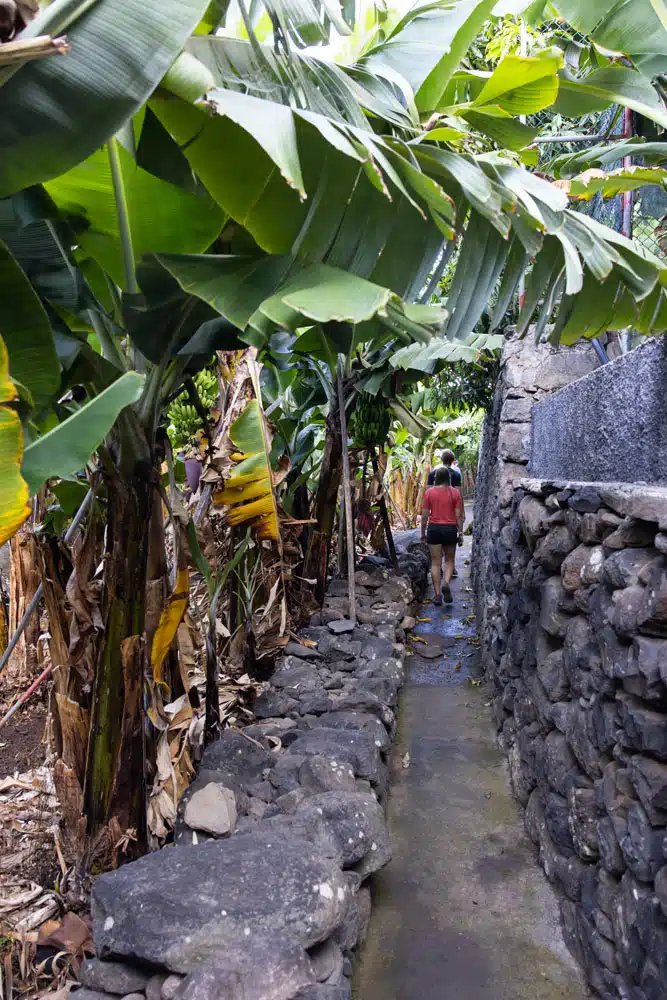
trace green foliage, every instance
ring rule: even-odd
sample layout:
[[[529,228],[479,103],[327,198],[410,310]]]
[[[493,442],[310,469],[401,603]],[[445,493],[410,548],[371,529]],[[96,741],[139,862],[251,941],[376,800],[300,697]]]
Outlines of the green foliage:
[[[460,362],[446,365],[431,381],[430,390],[432,404],[456,411],[469,410],[490,411],[499,371],[499,361],[493,357],[472,364]]]
[[[199,432],[205,429],[200,415],[190,399],[187,391],[183,391],[172,403],[167,410],[168,425],[167,430],[171,443],[175,453],[186,452],[193,449]],[[215,371],[208,369],[203,369],[194,376],[193,382],[203,408],[210,413],[218,402],[218,384]]]
[[[485,416],[483,408],[471,411],[466,410],[450,421],[439,424],[437,428],[434,440],[436,453],[449,448],[454,451],[460,466],[474,469],[478,464],[482,430]]]

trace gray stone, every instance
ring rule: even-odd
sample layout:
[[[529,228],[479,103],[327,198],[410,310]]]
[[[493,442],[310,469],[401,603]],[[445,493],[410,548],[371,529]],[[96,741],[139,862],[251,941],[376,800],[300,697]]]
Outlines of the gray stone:
[[[117,1000],[117,994],[111,994],[104,992],[89,989],[84,987],[71,995],[74,997],[78,996],[79,1000]]]
[[[143,991],[149,978],[147,974],[131,966],[120,962],[110,961],[101,961],[97,959],[88,959],[82,964],[79,976],[79,980],[83,986],[89,989],[122,996],[129,993]]]
[[[630,760],[629,776],[635,790],[651,821],[655,825],[667,825],[667,765],[640,755],[633,755]]]
[[[386,728],[376,716],[360,712],[340,711],[326,713],[318,718],[318,727],[346,730],[360,730],[368,732],[372,737],[377,748],[382,752],[386,751],[390,745],[390,740]]]
[[[543,660],[537,664],[537,675],[549,699],[554,702],[563,701],[569,690],[569,682],[563,664],[563,654],[560,649],[551,653]]]
[[[501,425],[498,445],[500,457],[505,461],[516,463],[527,463],[530,456],[531,423],[507,423]]]
[[[547,735],[544,744],[544,754],[543,763],[545,774],[551,788],[563,796],[567,796],[569,789],[579,774],[578,766],[564,735],[556,730]]]
[[[609,549],[619,550],[632,547],[641,548],[653,545],[657,527],[649,522],[627,517],[615,530],[604,538],[603,545]]]
[[[328,940],[317,946],[309,952],[314,977],[318,983],[332,983],[336,985],[343,979],[343,954],[339,945],[330,937]]]
[[[578,855],[585,861],[595,860],[599,855],[599,848],[597,834],[597,826],[598,814],[595,799],[595,794],[593,788],[579,787],[570,786],[568,797],[568,806],[569,812],[568,821],[574,847]]]
[[[339,986],[334,986],[323,984],[314,984],[306,987],[295,994],[294,1000],[352,1000],[352,991],[349,983],[345,982]]]
[[[237,819],[236,797],[234,791],[214,782],[210,782],[203,788],[196,790],[187,801],[184,812],[184,821],[191,829],[200,830],[218,836],[230,835],[233,830]]]
[[[184,980],[175,995],[175,1000],[261,1000],[291,1000],[298,989],[312,981],[314,977],[312,965],[304,949],[287,936],[268,936],[251,934],[247,938],[243,947],[222,951],[206,960]]]
[[[646,598],[646,589],[639,585],[634,585],[614,592],[612,596],[613,606],[609,616],[612,625],[621,634],[631,635],[637,631],[645,616]]]
[[[152,975],[146,984],[145,991],[146,1000],[161,1000],[162,989],[167,979],[167,975],[162,973]]]
[[[533,551],[538,541],[548,531],[548,524],[549,512],[542,502],[531,496],[526,496],[521,500],[518,511],[521,528],[529,548]]]
[[[580,513],[595,513],[600,507],[602,502],[599,493],[591,486],[584,486],[577,489],[567,501],[569,507]]]
[[[317,756],[332,757],[340,761],[347,761],[352,767],[356,776],[373,782],[379,780],[382,772],[382,765],[374,739],[367,732],[360,730],[338,730],[325,727],[319,727],[302,734],[290,747],[287,755]]]
[[[250,739],[237,732],[226,730],[219,739],[208,747],[204,752],[201,764],[199,778],[204,773],[210,775],[209,780],[217,780],[236,791],[243,790],[244,786],[261,779],[266,768],[273,766],[275,758],[272,753],[263,749]]]
[[[663,554],[667,554],[667,534],[661,532],[656,535],[654,542],[655,547],[659,552]]]
[[[308,800],[300,812],[307,810],[316,811],[332,829],[339,848],[344,866],[356,865],[356,870],[363,878],[385,866],[391,858],[391,844],[383,811],[375,796],[339,791],[334,791],[320,794]]]
[[[560,610],[560,603],[566,593],[562,586],[560,576],[552,576],[541,587],[540,625],[552,636],[564,636],[571,618]]]
[[[349,952],[356,948],[365,938],[370,920],[371,912],[371,896],[370,889],[365,885],[360,887],[357,893],[351,896],[347,912],[339,927],[334,931],[333,938],[344,952]]]
[[[577,704],[573,704],[568,715],[566,736],[569,746],[585,773],[591,778],[599,777],[601,773],[600,758],[599,752],[594,742],[594,733],[591,712]]]
[[[634,804],[629,808],[627,834],[620,840],[620,846],[628,867],[638,880],[651,883],[663,863],[662,839],[663,833],[652,828],[645,812],[639,804]]]
[[[306,759],[299,769],[299,783],[303,791],[309,795],[338,790],[355,790],[356,785],[354,772],[350,764],[330,757],[311,756]]]
[[[615,590],[635,585],[638,581],[641,571],[655,559],[655,550],[633,549],[624,549],[612,553],[604,562],[602,577],[604,581],[610,588]]]
[[[328,629],[335,635],[339,635],[345,633],[354,631],[355,623],[350,620],[333,620],[328,622]]]
[[[542,538],[537,542],[534,552],[534,558],[536,562],[552,572],[556,572],[560,569],[565,557],[575,549],[577,542],[576,538],[566,525],[556,525]]]
[[[258,719],[269,718],[274,716],[285,715],[296,710],[298,706],[298,702],[284,691],[276,689],[272,687],[268,687],[256,697],[253,707],[254,714]]]
[[[566,591],[575,591],[582,587],[593,585],[599,581],[604,560],[604,551],[601,546],[579,545],[567,555],[562,564],[561,571],[561,578],[563,586]]]
[[[356,682],[345,687],[340,693],[332,692],[331,707],[332,713],[368,713],[373,715],[388,728],[392,729],[395,721],[394,714],[390,707],[375,693],[371,691],[361,682]]]
[[[636,750],[643,751],[656,757],[661,760],[667,761],[667,717],[643,705],[637,698],[624,694],[619,694],[617,698],[620,714],[620,719],[628,745]]]
[[[622,875],[626,867],[625,862],[612,821],[609,816],[603,816],[597,823],[596,835],[599,849],[601,863],[606,871],[613,875]]]
[[[294,656],[308,660],[315,660],[322,659],[322,655],[317,648],[306,646],[299,642],[290,639],[283,651],[285,656]],[[346,588],[348,583],[344,582]]]
[[[667,917],[667,865],[664,865],[657,873],[655,877],[654,884],[655,891],[663,913]]]
[[[271,686],[282,690],[293,698],[298,698],[306,692],[317,690],[321,688],[321,681],[315,664],[306,662],[296,657],[291,656],[285,658],[281,665],[273,674],[270,680]]]
[[[203,844],[196,848],[176,847],[166,849],[98,877],[91,892],[94,936],[101,959],[110,956],[161,966],[172,972],[189,972],[214,955],[244,948],[248,937],[286,932],[305,948],[327,938],[344,917],[350,889],[338,865],[324,860],[300,841],[282,842],[263,829],[264,822],[253,833]]]
[[[505,400],[502,410],[501,420],[506,422],[515,423],[529,422],[533,403],[532,399],[528,397],[522,398],[509,398]]]
[[[601,519],[598,515],[590,513],[583,513],[579,528],[579,536],[584,544],[591,545],[601,541],[605,533],[605,527]],[[614,529],[609,526],[607,533]]]
[[[169,975],[164,981],[162,985],[160,994],[161,1000],[173,1000],[182,981],[182,977],[175,975]]]
[[[559,852],[566,855],[574,852],[574,846],[568,822],[569,817],[568,802],[564,797],[551,791],[546,797],[544,808],[545,823],[551,838]]]

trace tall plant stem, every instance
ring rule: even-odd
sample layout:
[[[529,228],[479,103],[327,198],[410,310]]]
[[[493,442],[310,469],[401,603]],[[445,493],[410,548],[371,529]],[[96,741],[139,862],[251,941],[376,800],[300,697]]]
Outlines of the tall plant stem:
[[[112,136],[107,143],[107,147],[118,222],[124,278],[127,293],[138,294],[140,290],[135,276],[134,256],[128,206],[126,194],[118,152],[118,140]]]
[[[337,366],[337,386],[342,448],[342,471],[343,493],[345,512],[349,599],[349,616],[352,621],[356,621],[356,601],[354,572],[355,574],[355,559],[352,514],[352,501],[349,457],[343,383],[343,357],[339,355]]]
[[[384,486],[379,473],[379,467],[375,447],[371,447],[370,454],[373,470],[380,480],[381,491],[379,497],[379,504],[381,517],[383,522],[388,551],[393,569],[398,572],[398,563],[386,501],[384,491]]]

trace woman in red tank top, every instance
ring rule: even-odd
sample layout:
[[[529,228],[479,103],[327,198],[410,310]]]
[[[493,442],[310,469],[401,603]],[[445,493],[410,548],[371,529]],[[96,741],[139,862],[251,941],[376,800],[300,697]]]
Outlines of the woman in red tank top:
[[[423,504],[421,538],[429,544],[431,556],[431,573],[435,594],[434,604],[441,605],[444,597],[445,603],[452,603],[450,583],[453,575],[456,545],[462,543],[463,519],[463,505],[460,492],[451,486],[449,469],[444,467],[437,469],[434,486],[425,491]],[[442,557],[444,552],[445,558],[444,581],[441,594]]]

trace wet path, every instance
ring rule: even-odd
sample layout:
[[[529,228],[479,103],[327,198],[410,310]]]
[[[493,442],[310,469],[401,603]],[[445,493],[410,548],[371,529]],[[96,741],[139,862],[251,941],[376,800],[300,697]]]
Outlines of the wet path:
[[[369,934],[361,956],[355,984],[354,1000],[581,1000],[588,995],[574,963],[563,943],[555,898],[537,865],[534,849],[525,836],[518,806],[509,794],[503,757],[495,744],[487,693],[478,679],[473,603],[468,578],[469,541],[456,557],[460,576],[453,582],[454,606],[437,607],[425,602],[418,622],[402,698],[398,736],[394,748],[389,820],[395,858],[373,885],[374,905]]]

